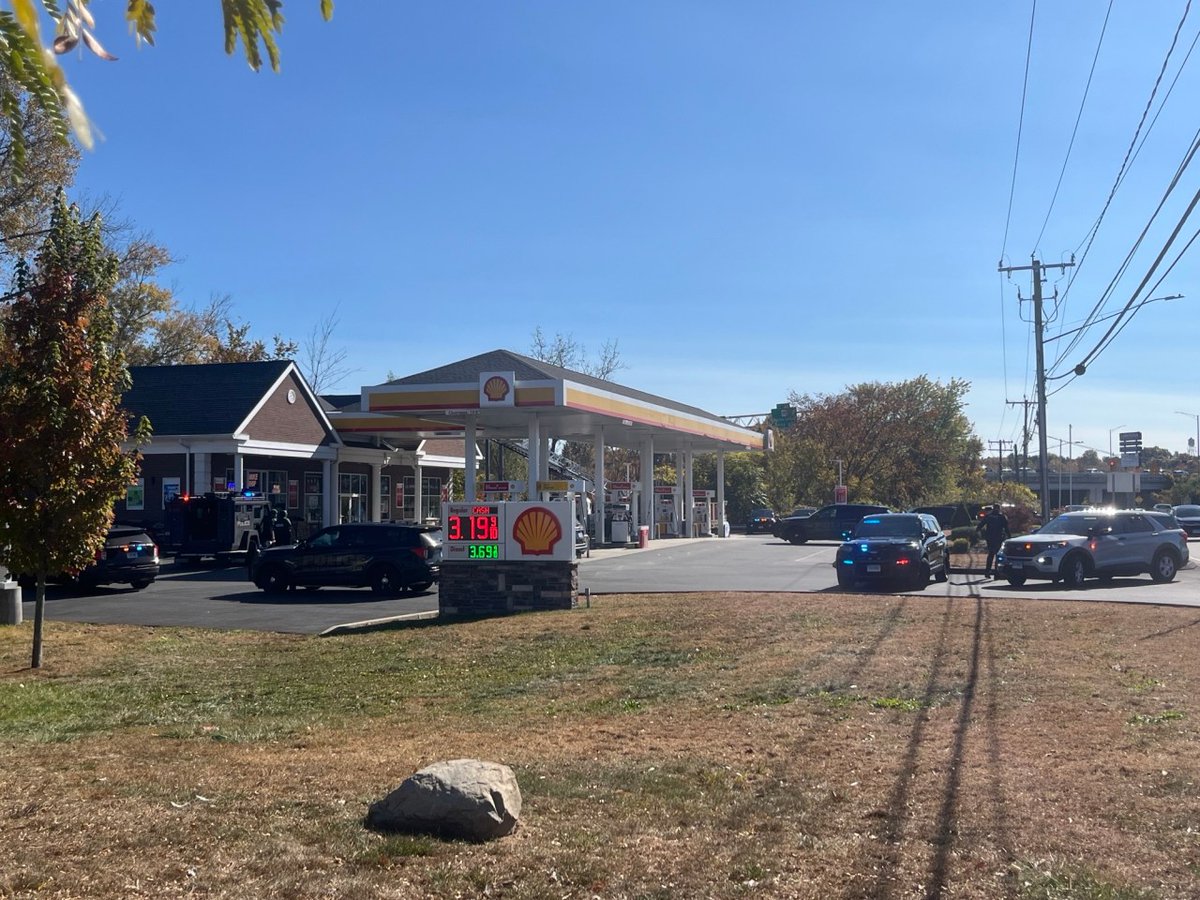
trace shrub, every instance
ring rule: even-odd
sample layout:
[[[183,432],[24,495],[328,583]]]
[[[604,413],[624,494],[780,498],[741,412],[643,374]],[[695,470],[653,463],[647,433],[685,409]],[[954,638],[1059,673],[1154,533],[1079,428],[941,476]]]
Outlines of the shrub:
[[[972,526],[955,527],[951,532],[950,537],[952,542],[956,544],[962,541],[966,546],[968,550],[978,537],[976,527]]]
[[[953,555],[958,554],[966,554],[970,552],[971,544],[969,539],[963,537],[953,538],[949,546],[949,553]]]

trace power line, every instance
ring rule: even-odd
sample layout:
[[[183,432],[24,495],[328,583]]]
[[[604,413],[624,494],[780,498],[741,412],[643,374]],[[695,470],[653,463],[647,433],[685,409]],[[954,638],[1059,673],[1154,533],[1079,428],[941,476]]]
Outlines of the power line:
[[[1103,220],[1119,187],[1123,182],[1127,169],[1130,164],[1143,126],[1151,108],[1177,42],[1190,10],[1191,0],[1188,0],[1181,18],[1178,24],[1148,100],[1113,185],[1097,219],[1079,246],[1087,245],[1079,257],[1078,265],[1081,269],[1086,259]],[[1094,316],[1100,311],[1102,301],[1098,301],[1089,316]],[[1072,277],[1064,294],[1064,300],[1074,282]],[[1077,246],[1076,253],[1080,250]]]
[[[1109,0],[1108,6],[1090,69],[1066,154],[1050,204],[1044,221],[1035,243],[1035,249],[1040,244],[1051,216],[1068,164],[1089,93],[1097,63],[1103,43],[1114,0]]]
[[[1031,58],[1032,44],[1037,2],[1033,0],[1030,21],[1021,102],[1018,125],[1018,131],[1009,196],[1004,237],[1002,243],[1001,262],[1005,256],[1011,219],[1023,128],[1023,120],[1026,102]]]

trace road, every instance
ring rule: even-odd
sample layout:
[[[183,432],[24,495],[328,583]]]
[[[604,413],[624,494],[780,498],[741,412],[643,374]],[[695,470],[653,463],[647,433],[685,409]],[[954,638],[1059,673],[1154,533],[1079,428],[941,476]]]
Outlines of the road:
[[[293,591],[285,595],[267,595],[247,582],[244,568],[204,568],[179,566],[167,561],[157,582],[141,592],[112,587],[84,595],[60,587],[48,591],[47,618],[92,623],[242,629],[314,634],[353,623],[436,612],[437,590],[380,601],[368,590]],[[839,592],[832,564],[837,544],[824,542],[793,546],[766,535],[735,535],[728,539],[657,541],[648,550],[602,549],[580,562],[579,585],[595,594],[618,593],[728,591]],[[1191,561],[1171,584],[1155,584],[1146,576],[1116,579],[1108,586],[1092,580],[1084,591],[1069,591],[1047,582],[1030,582],[1019,588],[985,578],[981,573],[954,571],[947,583],[932,583],[918,594],[932,597],[943,596],[1049,599],[1200,606],[1200,569]],[[34,613],[29,591],[22,612],[28,620]],[[1200,543],[1191,542],[1194,554]]]

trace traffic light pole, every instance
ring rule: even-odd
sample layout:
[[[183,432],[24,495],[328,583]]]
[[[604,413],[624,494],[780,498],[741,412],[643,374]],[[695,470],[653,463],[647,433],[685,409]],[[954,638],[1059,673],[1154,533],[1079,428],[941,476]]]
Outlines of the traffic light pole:
[[[1033,257],[1030,266],[1012,267],[999,267],[999,272],[1032,271],[1034,314],[1034,327],[1037,374],[1037,413],[1039,449],[1039,491],[1041,504],[1041,519],[1043,523],[1049,522],[1048,451],[1046,401],[1046,377],[1044,359],[1042,272],[1044,268],[1057,268],[1064,272],[1067,267],[1075,266],[1075,262],[1045,265]]]

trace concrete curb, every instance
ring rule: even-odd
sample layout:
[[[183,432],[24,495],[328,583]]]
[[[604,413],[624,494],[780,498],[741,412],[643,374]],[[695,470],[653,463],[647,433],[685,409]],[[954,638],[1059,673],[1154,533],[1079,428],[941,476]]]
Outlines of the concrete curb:
[[[317,634],[322,637],[361,633],[382,628],[399,623],[439,619],[440,611],[435,611],[420,612],[340,624],[332,626]]]

